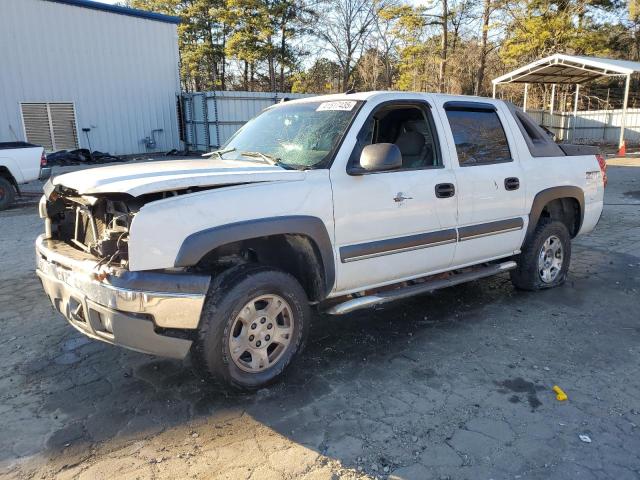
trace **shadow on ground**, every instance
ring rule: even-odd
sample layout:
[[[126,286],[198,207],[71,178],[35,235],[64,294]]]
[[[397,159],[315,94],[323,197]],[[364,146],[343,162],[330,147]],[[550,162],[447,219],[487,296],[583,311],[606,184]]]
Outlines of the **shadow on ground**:
[[[637,218],[631,210],[619,209],[602,220],[598,234],[575,244],[570,280],[562,288],[536,293],[515,292],[506,276],[477,281],[379,309],[341,317],[315,316],[307,348],[282,382],[252,395],[229,393],[198,378],[186,362],[157,359],[88,340],[69,327],[50,308],[34,275],[9,255],[4,263],[0,290],[0,347],[6,371],[0,376],[0,412],[2,419],[0,458],[6,476],[102,478],[129,477],[321,478],[374,476],[396,478],[637,478],[640,473],[640,384],[636,375],[640,364],[640,325],[637,320],[640,257],[624,253],[640,245]],[[558,402],[550,387],[558,384],[569,394],[569,402]],[[1,248],[22,248],[18,237]],[[19,220],[13,211],[3,222]]]
[[[621,307],[630,300],[621,292],[601,286],[625,280],[619,273],[632,260],[619,254],[616,262],[597,265],[592,258],[574,268],[572,280],[563,288],[534,294],[513,291],[506,275],[452,288],[390,307],[341,317],[315,316],[307,349],[281,383],[252,395],[230,393],[202,381],[186,363],[149,357],[89,341],[72,332],[47,338],[38,353],[19,368],[30,394],[43,398],[37,416],[61,420],[60,425],[47,439],[45,447],[49,473],[71,471],[105,450],[125,459],[132,452],[156,470],[171,460],[206,459],[209,452],[222,469],[235,465],[220,454],[229,448],[242,458],[266,443],[267,451],[261,454],[269,464],[269,444],[274,452],[283,452],[291,441],[320,458],[329,457],[356,475],[426,478],[452,474],[456,478],[476,478],[480,474],[514,475],[528,472],[533,476],[589,474],[599,472],[564,460],[568,454],[593,463],[592,453],[583,450],[578,435],[585,432],[608,442],[598,448],[618,450],[617,442],[631,442],[625,452],[640,446],[637,436],[613,441],[632,420],[632,409],[624,407],[624,395],[602,400],[598,392],[613,381],[612,372],[628,367],[629,357],[624,350],[638,344],[640,332],[623,307],[615,318],[610,317],[612,304],[605,305],[592,295],[596,291]],[[572,397],[569,405],[559,405],[550,389],[554,383],[561,383]],[[251,475],[260,465],[245,458],[239,469]],[[618,418],[602,417],[602,409],[620,409]],[[621,473],[639,458],[628,453],[629,464],[620,459]],[[607,316],[617,325],[596,333]],[[140,442],[153,446],[146,454]],[[618,468],[609,462],[607,471]]]

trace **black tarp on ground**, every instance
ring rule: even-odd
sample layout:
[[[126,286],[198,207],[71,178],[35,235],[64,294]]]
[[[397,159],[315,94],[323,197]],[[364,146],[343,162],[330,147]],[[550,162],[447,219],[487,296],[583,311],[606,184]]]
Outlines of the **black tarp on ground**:
[[[114,162],[120,162],[125,161],[125,159],[111,154],[97,151],[92,152],[87,149],[78,149],[70,151],[64,150],[56,152],[47,155],[47,166],[61,166],[85,164],[98,164]]]

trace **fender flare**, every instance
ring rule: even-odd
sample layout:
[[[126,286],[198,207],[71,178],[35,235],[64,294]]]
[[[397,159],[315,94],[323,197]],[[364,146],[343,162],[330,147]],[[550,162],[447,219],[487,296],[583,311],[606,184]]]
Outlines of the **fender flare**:
[[[179,250],[174,263],[174,267],[186,267],[195,265],[209,252],[221,246],[235,242],[273,235],[295,234],[308,236],[316,245],[320,253],[324,271],[325,295],[330,292],[335,282],[335,269],[333,247],[326,226],[320,218],[311,216],[278,216],[245,221],[217,226],[193,233],[184,240]]]
[[[19,195],[20,193],[19,184],[23,183],[24,179],[21,171],[16,163],[12,158],[4,157],[0,157],[0,175],[8,180],[14,187]]]
[[[584,216],[584,207],[585,203],[583,190],[575,186],[556,186],[538,192],[534,198],[531,210],[529,217],[529,221],[525,239],[529,238],[535,229],[539,220],[541,214],[545,206],[552,201],[563,198],[572,198],[578,201],[580,210],[580,220],[578,230],[582,227]]]

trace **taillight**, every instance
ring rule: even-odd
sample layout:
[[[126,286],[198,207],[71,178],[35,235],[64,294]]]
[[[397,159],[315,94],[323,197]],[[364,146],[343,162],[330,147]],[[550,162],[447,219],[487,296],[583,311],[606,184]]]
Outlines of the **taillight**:
[[[607,166],[605,158],[601,154],[597,154],[596,157],[601,171],[603,182],[603,184],[606,188],[608,180],[606,170],[607,172]]]
[[[44,150],[43,150],[41,154],[40,165],[40,167],[46,167],[47,163],[47,159]]]

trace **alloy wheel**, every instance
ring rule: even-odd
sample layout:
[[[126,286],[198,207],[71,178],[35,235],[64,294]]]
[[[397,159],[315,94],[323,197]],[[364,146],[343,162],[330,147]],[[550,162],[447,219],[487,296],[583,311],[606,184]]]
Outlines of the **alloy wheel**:
[[[540,250],[538,260],[538,272],[541,280],[545,283],[551,283],[556,280],[562,268],[564,257],[564,250],[561,241],[557,236],[553,235],[548,238],[543,244]]]
[[[273,294],[259,296],[246,303],[234,320],[229,335],[229,348],[232,360],[237,367],[244,371],[251,373],[261,372],[273,366],[282,356],[289,346],[293,336],[294,318],[290,305],[280,296]]]

